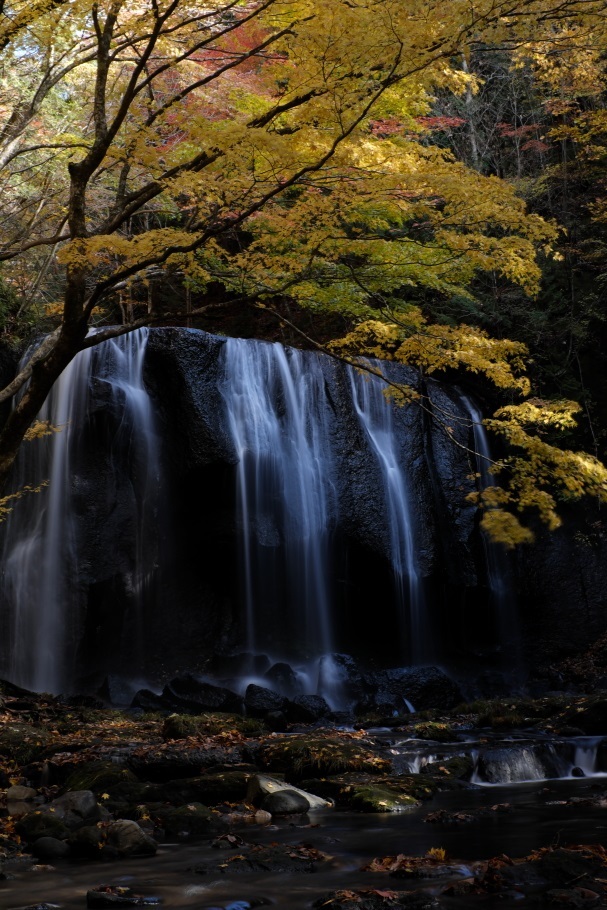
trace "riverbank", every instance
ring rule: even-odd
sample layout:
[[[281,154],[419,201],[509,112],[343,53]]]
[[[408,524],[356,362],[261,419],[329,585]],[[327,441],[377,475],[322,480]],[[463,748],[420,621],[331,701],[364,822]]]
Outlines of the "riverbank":
[[[224,713],[186,714],[112,710],[88,698],[61,699],[33,695],[4,683],[0,721],[2,812],[0,835],[0,905],[4,908],[55,905],[71,910],[88,906],[131,906],[135,895],[161,899],[166,907],[215,908],[339,906],[348,908],[508,906],[524,898],[526,906],[605,907],[607,828],[603,829],[607,794],[607,700],[599,695],[486,701],[383,719],[359,717],[355,726],[289,724],[287,732],[270,731],[267,719]]]

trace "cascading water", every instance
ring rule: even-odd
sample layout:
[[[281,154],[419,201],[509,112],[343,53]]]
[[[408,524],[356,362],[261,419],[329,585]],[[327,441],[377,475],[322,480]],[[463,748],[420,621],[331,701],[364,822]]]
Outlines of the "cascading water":
[[[431,660],[430,636],[426,627],[423,597],[416,555],[414,523],[406,477],[402,465],[402,459],[393,425],[393,404],[385,397],[385,383],[378,377],[350,367],[348,371],[354,409],[379,467],[383,483],[386,515],[389,535],[390,553],[394,576],[396,597],[401,623],[401,633],[409,646],[405,649],[412,663],[420,664]]]
[[[513,607],[514,597],[506,554],[502,546],[492,542],[484,533],[482,536],[490,598],[490,607],[495,617],[499,639],[502,645],[507,645],[508,657],[511,663],[518,663],[518,640],[516,616]],[[465,395],[461,395],[462,404],[470,416],[473,438],[476,464],[481,489],[496,485],[490,467],[493,462],[488,438],[484,427],[482,414],[473,402]]]
[[[285,348],[279,344],[264,344],[229,338],[224,347],[224,381],[222,389],[231,435],[238,455],[237,478],[237,506],[241,540],[242,586],[246,608],[248,645],[251,650],[284,651],[287,642],[292,652],[304,656],[319,656],[331,651],[332,580],[330,560],[332,532],[336,523],[336,501],[335,466],[331,436],[331,414],[326,395],[322,361],[314,354]]]
[[[71,684],[79,631],[84,626],[82,576],[93,570],[82,562],[77,520],[90,508],[88,483],[80,474],[82,440],[90,423],[93,398],[101,398],[114,415],[113,430],[100,444],[107,447],[106,476],[96,478],[109,498],[119,461],[128,460],[133,494],[133,521],[136,525],[135,544],[125,582],[135,614],[145,604],[155,572],[156,556],[152,539],[159,494],[158,443],[149,399],[143,383],[143,361],[149,333],[143,329],[81,351],[62,373],[39,414],[39,420],[48,421],[56,432],[24,444],[16,462],[12,483],[13,489],[48,484],[38,493],[28,495],[18,502],[3,528],[3,624],[10,646],[5,652],[4,674],[17,683],[39,691],[60,692]],[[130,616],[133,664],[137,664],[137,630],[141,617]]]

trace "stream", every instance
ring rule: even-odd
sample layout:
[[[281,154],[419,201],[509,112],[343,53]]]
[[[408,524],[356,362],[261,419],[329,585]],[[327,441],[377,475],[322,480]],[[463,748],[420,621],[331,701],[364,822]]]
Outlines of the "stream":
[[[438,894],[449,880],[395,880],[384,874],[359,871],[375,857],[400,854],[423,855],[433,848],[443,848],[455,865],[462,864],[455,877],[472,875],[469,864],[501,854],[519,858],[540,847],[581,843],[607,843],[607,816],[600,800],[607,788],[606,774],[596,773],[591,776],[542,779],[515,783],[471,784],[463,789],[441,792],[417,809],[391,814],[371,814],[323,810],[264,826],[250,825],[238,829],[244,841],[265,844],[310,845],[331,856],[330,861],[315,873],[246,872],[198,874],[192,868],[201,862],[225,862],[231,852],[214,850],[209,841],[162,843],[156,857],[97,863],[64,861],[52,867],[16,868],[13,879],[0,882],[0,907],[5,910],[48,904],[68,910],[84,910],[87,890],[103,884],[126,886],[139,893],[160,898],[166,908],[246,910],[248,906],[268,905],[303,910],[331,890],[357,888],[409,890],[422,887]],[[548,741],[546,737],[532,740],[522,734],[493,742],[482,739],[480,752],[511,756],[511,767],[518,767],[521,753],[584,756],[597,753],[597,740]],[[405,774],[412,761],[422,765],[425,758],[478,750],[478,743],[441,744],[399,740],[392,734],[379,734]],[[439,810],[473,817],[462,823],[427,823],[425,818]],[[444,904],[453,908],[467,905],[451,897]],[[514,905],[509,899],[499,901],[500,907]],[[480,759],[474,773],[479,776]]]

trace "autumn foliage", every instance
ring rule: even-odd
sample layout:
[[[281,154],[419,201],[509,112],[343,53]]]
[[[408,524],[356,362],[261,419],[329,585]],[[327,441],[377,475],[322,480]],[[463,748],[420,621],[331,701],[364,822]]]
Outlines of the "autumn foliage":
[[[4,479],[49,387],[80,349],[164,316],[149,306],[116,328],[114,316],[140,285],[173,274],[190,293],[269,307],[280,298],[320,318],[333,311],[342,314],[352,330],[335,348],[342,357],[392,357],[430,374],[457,370],[481,375],[510,398],[486,426],[508,443],[510,453],[494,466],[500,486],[479,495],[489,533],[508,544],[530,539],[521,517],[530,511],[555,528],[557,500],[589,493],[607,500],[607,473],[596,458],[562,450],[542,436],[546,425],[570,424],[576,406],[537,398],[534,406],[514,404],[530,392],[525,341],[495,337],[471,320],[446,321],[443,314],[455,299],[474,309],[476,284],[485,277],[530,299],[540,290],[543,263],[559,255],[560,225],[530,208],[516,183],[482,167],[479,133],[470,114],[484,81],[473,62],[480,49],[505,55],[510,72],[533,70],[554,122],[542,133],[537,120],[523,123],[499,119],[492,130],[501,143],[514,143],[518,154],[540,160],[553,142],[576,144],[588,161],[604,155],[605,113],[598,103],[592,110],[579,99],[600,97],[604,84],[605,12],[603,0],[450,0],[379,0],[253,0],[196,4],[182,0],[25,2],[5,0],[0,35],[0,184],[3,200],[0,254],[5,330],[20,333],[41,325],[54,330],[35,365],[0,394],[0,401],[12,398],[30,381],[0,436],[0,479]],[[601,193],[588,208],[597,222],[606,219]],[[472,150],[469,162],[454,152],[466,136]],[[458,100],[459,111],[440,110],[445,98]],[[424,404],[403,389],[401,401]],[[92,323],[101,330],[86,337]]]

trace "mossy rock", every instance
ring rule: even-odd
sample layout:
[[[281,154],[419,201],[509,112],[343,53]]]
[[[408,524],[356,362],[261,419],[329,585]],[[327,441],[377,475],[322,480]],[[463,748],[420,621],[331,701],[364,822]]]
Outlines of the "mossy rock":
[[[236,770],[211,773],[194,778],[170,781],[152,786],[146,795],[150,798],[156,799],[179,806],[187,803],[200,802],[206,805],[213,805],[224,802],[238,802],[245,799],[249,782],[253,775],[252,771],[244,771]]]
[[[206,714],[196,716],[177,714],[173,714],[165,719],[162,729],[162,736],[165,741],[184,739],[190,737],[221,734],[232,730],[246,736],[255,736],[267,732],[267,727],[259,720],[234,714],[217,713],[212,715]]]
[[[446,723],[432,722],[417,723],[413,726],[413,735],[418,739],[447,743],[457,741],[457,736],[450,726]]]
[[[431,797],[438,788],[432,780],[421,775],[413,775],[405,777],[384,777],[380,778],[365,773],[348,773],[327,778],[307,780],[302,783],[303,788],[326,799],[332,799],[338,808],[344,808],[367,812],[388,812],[401,811],[419,806],[420,802]]]
[[[479,715],[476,726],[482,728],[490,728],[494,730],[512,730],[524,726],[525,720],[523,716],[515,710],[507,710],[493,709],[495,710]]]
[[[150,794],[153,789],[153,785],[139,781],[129,779],[123,780],[107,789],[108,799],[103,802],[104,807],[118,817],[130,818],[129,809],[134,806],[144,803],[150,798]]]
[[[41,759],[44,755],[49,743],[49,735],[44,729],[26,724],[11,724],[0,727],[0,754],[14,761],[19,765],[26,765]]]
[[[98,761],[82,765],[73,772],[66,782],[65,787],[66,791],[90,790],[97,795],[110,791],[117,785],[124,783],[138,783],[137,779],[130,769],[112,762]]]
[[[152,816],[159,826],[163,828],[166,834],[170,836],[183,837],[206,835],[214,832],[220,825],[220,819],[207,807],[199,803],[193,803],[175,808],[166,808],[153,811]]]
[[[52,837],[59,840],[65,840],[70,834],[70,829],[58,818],[49,812],[43,812],[37,811],[23,816],[17,821],[15,828],[16,832],[28,843],[32,843],[43,837]]]
[[[354,786],[348,807],[355,810],[372,813],[385,812],[395,812],[418,807],[421,803],[413,797],[407,794],[398,794],[388,788],[374,782],[367,785]]]
[[[111,799],[129,803],[136,803],[145,802],[154,786],[148,783],[139,781],[137,778],[124,779],[108,788],[107,791]]]
[[[298,735],[264,744],[260,749],[257,757],[263,769],[268,770],[272,773],[283,772],[287,780],[297,781],[310,776],[328,776],[341,772],[364,772],[372,774],[385,774],[390,772],[392,768],[391,763],[371,750],[368,743],[363,740],[351,739],[334,736],[318,736]]]
[[[128,805],[124,804],[116,810],[113,810],[116,817],[121,819],[132,820],[137,822],[148,821],[156,818],[157,813],[168,808],[166,802],[158,801],[148,802]]]
[[[453,756],[453,757],[443,761],[429,764],[421,771],[422,775],[430,775],[437,781],[439,789],[449,789],[445,785],[450,780],[454,782],[464,780],[469,780],[474,770],[474,761],[469,755]]]

